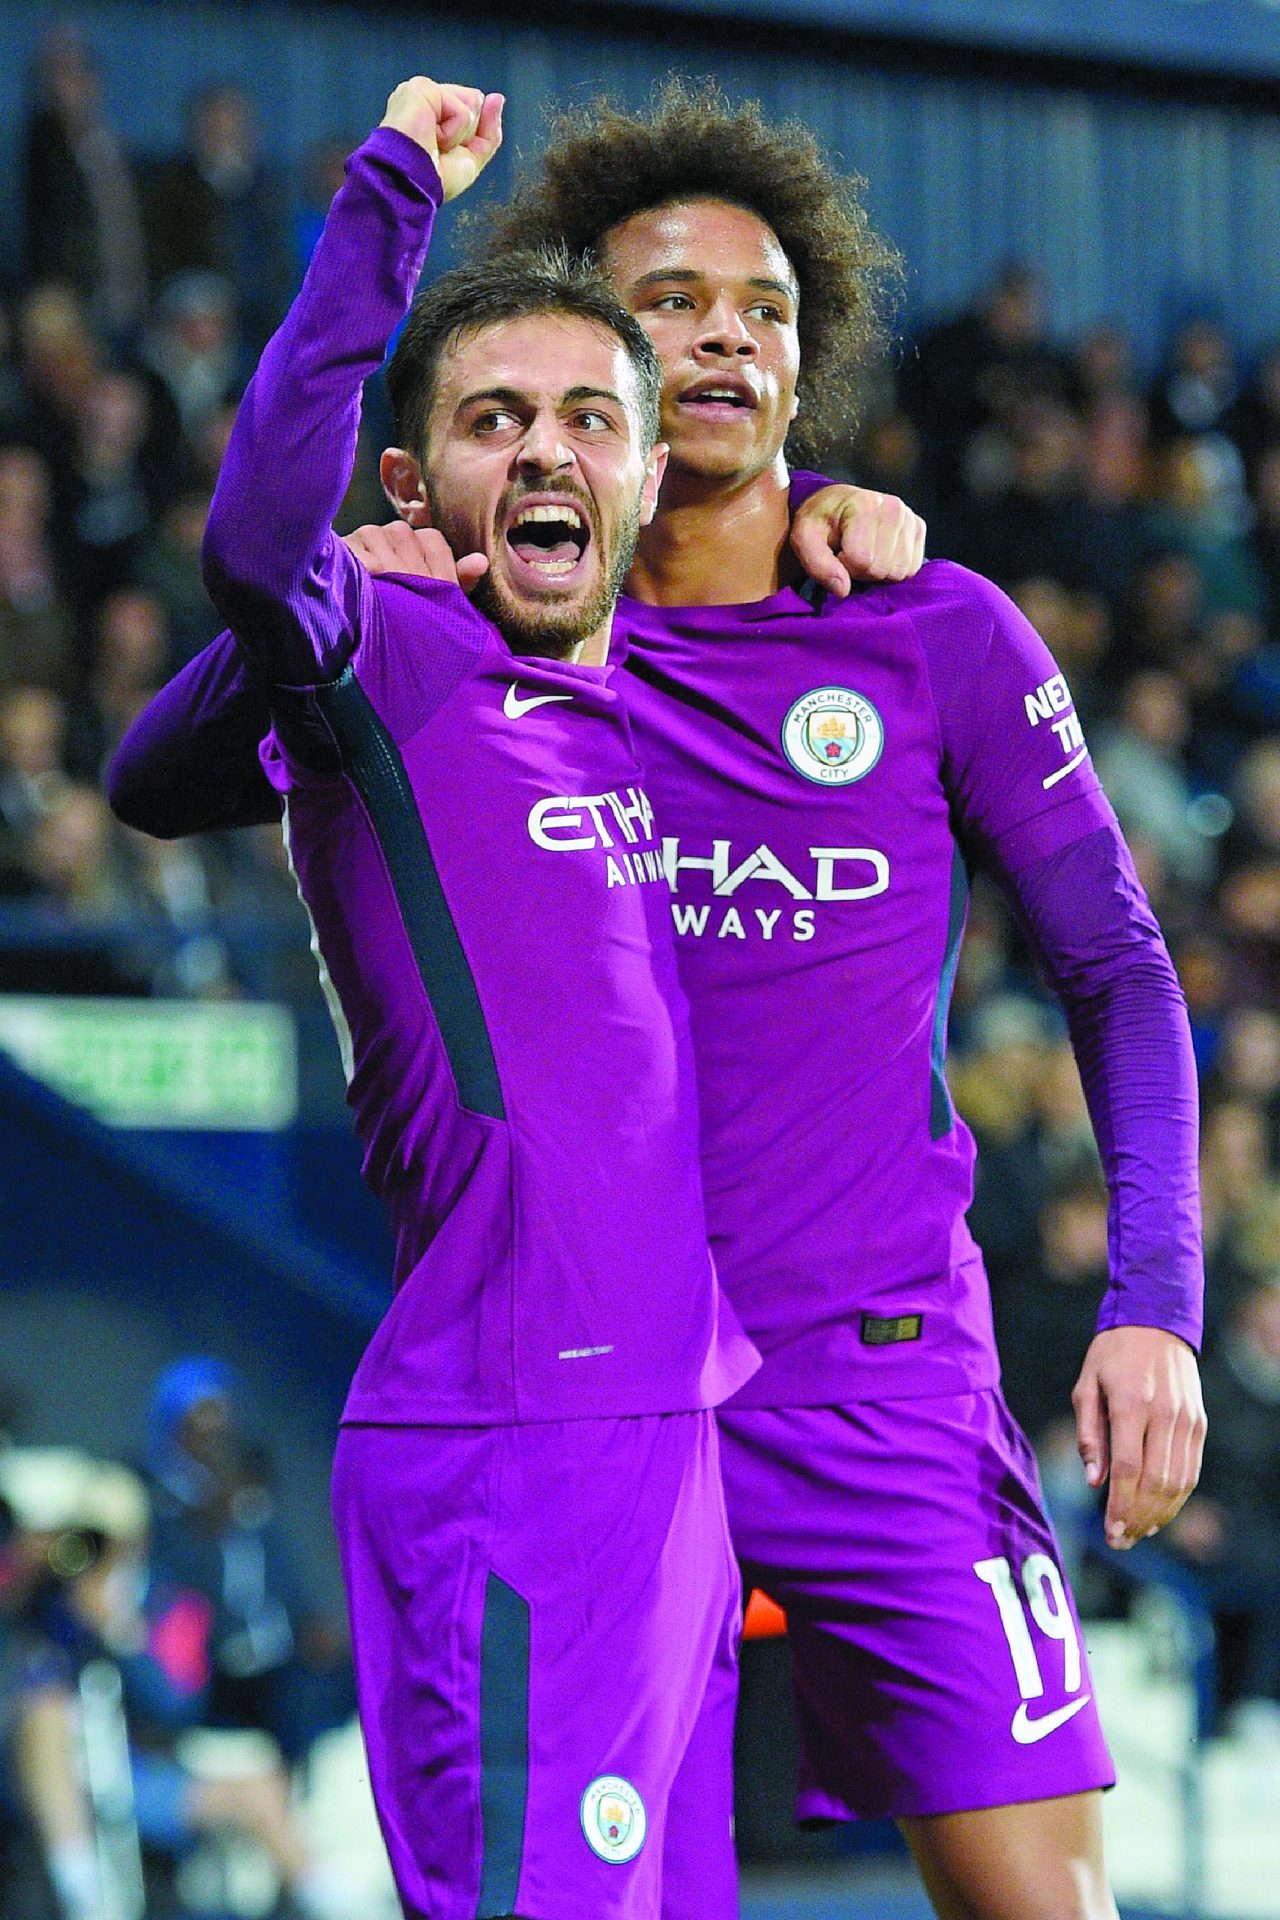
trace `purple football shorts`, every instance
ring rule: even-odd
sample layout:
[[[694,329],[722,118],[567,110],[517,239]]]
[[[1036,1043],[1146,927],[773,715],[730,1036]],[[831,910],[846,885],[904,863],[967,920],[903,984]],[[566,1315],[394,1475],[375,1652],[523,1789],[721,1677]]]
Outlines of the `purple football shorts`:
[[[725,1524],[714,1415],[695,1413],[486,1428],[344,1426],[337,1446],[332,1497],[351,1614],[359,1705],[373,1793],[399,1893],[410,1920],[658,1920],[665,1875],[697,1872],[700,1913],[726,1920],[737,1912],[731,1821],[732,1736],[741,1591]]]
[[[1115,1776],[1097,1714],[1081,1630],[1043,1501],[1034,1454],[997,1391],[835,1406],[721,1412],[721,1460],[732,1534],[748,1586],[759,1587],[786,1610],[793,1653],[802,1756],[797,1811],[800,1820],[932,1815],[1057,1797],[1113,1785]]]

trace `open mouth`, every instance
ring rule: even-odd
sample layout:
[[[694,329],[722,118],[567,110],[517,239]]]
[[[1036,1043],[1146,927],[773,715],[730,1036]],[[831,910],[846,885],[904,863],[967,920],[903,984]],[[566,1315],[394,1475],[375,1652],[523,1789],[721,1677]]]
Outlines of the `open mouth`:
[[[514,513],[505,530],[505,541],[521,572],[544,585],[567,585],[581,569],[591,536],[585,515],[566,500],[549,503],[525,504]]]
[[[713,381],[708,380],[689,387],[679,397],[680,406],[710,418],[730,418],[757,410],[758,403],[754,393],[747,383],[734,380]]]

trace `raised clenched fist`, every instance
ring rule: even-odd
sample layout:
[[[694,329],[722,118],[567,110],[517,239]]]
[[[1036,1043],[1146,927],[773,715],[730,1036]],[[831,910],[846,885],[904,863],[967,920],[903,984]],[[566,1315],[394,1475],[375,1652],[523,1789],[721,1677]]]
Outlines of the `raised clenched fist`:
[[[440,84],[424,76],[416,76],[398,85],[390,96],[381,125],[399,130],[420,145],[431,157],[439,173],[447,202],[468,189],[501,144],[504,96],[450,83]]]

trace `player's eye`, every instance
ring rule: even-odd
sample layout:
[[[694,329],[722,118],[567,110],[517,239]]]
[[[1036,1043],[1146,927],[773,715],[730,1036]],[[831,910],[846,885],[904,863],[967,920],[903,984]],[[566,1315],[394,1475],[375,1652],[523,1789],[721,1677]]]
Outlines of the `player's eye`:
[[[654,311],[693,311],[694,303],[686,293],[672,292],[657,297],[651,304]]]
[[[775,304],[766,302],[761,302],[756,304],[748,310],[749,314],[762,318],[772,324],[783,324],[787,317],[783,309]]]
[[[496,433],[513,424],[517,424],[516,417],[509,409],[495,407],[483,411],[475,416],[472,422],[472,431],[484,435]]]
[[[572,416],[572,424],[576,427],[592,433],[611,430],[615,424],[608,415],[599,409],[581,409]]]

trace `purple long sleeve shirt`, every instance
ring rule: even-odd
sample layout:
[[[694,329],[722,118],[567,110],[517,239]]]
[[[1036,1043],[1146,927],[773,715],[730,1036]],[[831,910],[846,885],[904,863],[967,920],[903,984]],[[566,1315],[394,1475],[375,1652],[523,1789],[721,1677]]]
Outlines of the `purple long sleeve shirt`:
[[[1002,593],[965,569],[934,561],[904,585],[860,590],[843,603],[786,590],[757,605],[683,610],[621,603],[614,652],[626,648],[626,700],[655,807],[698,1066],[706,1208],[722,1283],[766,1361],[738,1404],[786,1405],[945,1392],[994,1384],[998,1374],[984,1273],[964,1216],[972,1195],[973,1141],[952,1107],[943,1069],[948,1007],[974,863],[994,871],[1022,914],[1066,1009],[1111,1192],[1111,1277],[1099,1325],[1150,1324],[1199,1343],[1203,1285],[1196,1165],[1196,1084],[1184,1005],[1166,950],[1090,764],[1067,687],[1043,644]],[[229,642],[218,642],[158,697],[125,740],[112,773],[113,799],[126,818],[152,831],[194,831],[220,809],[222,823],[267,812],[247,748],[263,729],[263,708]]]
[[[974,865],[994,872],[1022,912],[1066,1007],[1111,1188],[1111,1278],[1099,1325],[1152,1324],[1198,1343],[1203,1289],[1196,1163],[1197,1095],[1187,1019],[1172,964],[1092,768],[1066,683],[1039,637],[999,589],[952,563],[930,562],[908,583],[858,590],[843,602],[786,589],[754,606],[678,609],[626,605],[628,703],[662,825],[682,979],[691,1002],[702,1114],[703,1174],[712,1244],[725,1288],[766,1361],[736,1404],[765,1406],[958,1391],[994,1385],[998,1375],[985,1273],[965,1217],[973,1193],[974,1141],[952,1106],[944,1071],[948,1011]]]
[[[487,1423],[676,1412],[716,1405],[747,1378],[758,1360],[715,1284],[700,1189],[695,1084],[686,1002],[678,984],[660,847],[615,669],[516,656],[455,585],[368,574],[330,530],[354,461],[362,382],[376,367],[417,283],[440,190],[432,161],[401,133],[378,130],[352,158],[297,301],[265,353],[237,416],[207,526],[204,570],[211,595],[270,691],[262,767],[283,804],[286,839],[339,1039],[367,1179],[389,1207],[395,1240],[395,1299],[359,1365],[344,1418],[374,1423]]]

